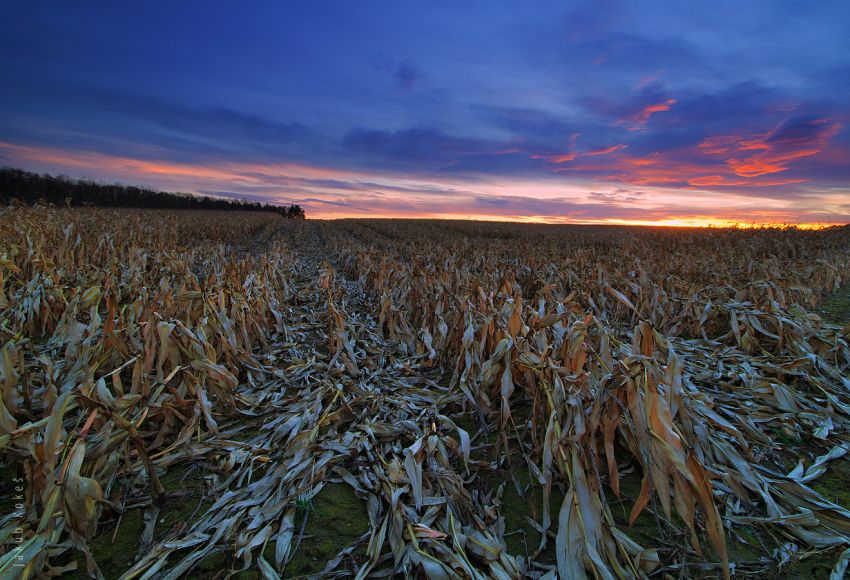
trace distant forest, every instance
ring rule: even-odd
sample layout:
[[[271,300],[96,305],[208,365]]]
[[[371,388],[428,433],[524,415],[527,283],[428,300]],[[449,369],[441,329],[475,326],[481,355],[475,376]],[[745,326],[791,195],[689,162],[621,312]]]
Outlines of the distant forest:
[[[10,168],[0,168],[0,203],[7,204],[15,200],[30,205],[41,203],[76,206],[87,205],[102,207],[227,210],[275,212],[287,218],[305,219],[305,211],[298,205],[281,206],[233,199],[225,199],[182,193],[163,192],[143,187],[118,184],[107,184],[86,180],[74,180],[66,177],[41,174]]]

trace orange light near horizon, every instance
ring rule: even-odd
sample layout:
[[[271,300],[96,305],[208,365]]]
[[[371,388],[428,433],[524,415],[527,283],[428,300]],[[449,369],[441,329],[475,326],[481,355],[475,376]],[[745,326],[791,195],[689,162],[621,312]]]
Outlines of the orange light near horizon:
[[[817,222],[805,223],[767,221],[749,221],[703,217],[664,218],[656,220],[625,219],[615,218],[589,219],[567,218],[554,218],[550,216],[510,216],[486,214],[423,213],[414,215],[408,214],[368,214],[355,212],[351,213],[328,214],[310,219],[326,220],[347,219],[434,219],[470,221],[525,223],[556,225],[602,225],[668,227],[752,229],[769,228],[792,228],[804,230],[817,230],[846,225],[842,223]]]
[[[613,225],[645,226],[660,227],[716,228],[749,229],[772,228],[791,228],[807,230],[819,230],[844,224],[826,223],[799,223],[777,222],[754,222],[709,218],[671,218],[654,221],[646,220],[606,220],[602,223]]]
[[[742,227],[796,223],[799,227],[812,228],[834,225],[811,218],[845,217],[848,213],[839,198],[814,191],[807,198],[808,207],[797,208],[792,200],[773,199],[770,210],[743,192],[711,190],[732,185],[761,187],[802,182],[798,179],[746,179],[730,173],[706,174],[704,166],[660,154],[629,158],[620,144],[597,150],[598,154],[580,153],[587,161],[573,165],[573,170],[600,171],[593,180],[582,180],[581,174],[560,180],[550,175],[532,179],[480,175],[475,181],[457,175],[423,176],[397,172],[386,174],[285,162],[267,163],[227,161],[197,164],[131,158],[103,153],[24,146],[0,142],[0,154],[9,162],[41,171],[92,173],[102,179],[134,182],[169,190],[209,194],[224,192],[273,203],[300,203],[312,218],[324,219],[377,217],[396,218],[434,218],[541,223],[575,223],[632,225]],[[746,222],[735,216],[748,216]]]

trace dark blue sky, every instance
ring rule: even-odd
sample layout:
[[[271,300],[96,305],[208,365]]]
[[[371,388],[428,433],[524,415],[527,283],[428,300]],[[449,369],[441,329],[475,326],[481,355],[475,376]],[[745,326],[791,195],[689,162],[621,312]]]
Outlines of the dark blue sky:
[[[850,2],[737,2],[312,2],[282,3],[153,2],[136,4],[8,2],[0,10],[0,164],[56,173],[154,185],[161,188],[299,202],[313,215],[444,215],[556,221],[743,221],[850,222]]]

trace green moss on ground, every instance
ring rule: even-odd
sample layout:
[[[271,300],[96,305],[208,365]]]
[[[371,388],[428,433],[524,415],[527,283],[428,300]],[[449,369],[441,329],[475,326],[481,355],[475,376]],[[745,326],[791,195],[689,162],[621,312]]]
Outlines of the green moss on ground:
[[[117,578],[131,567],[139,548],[139,540],[144,528],[144,507],[126,510],[119,522],[118,518],[98,527],[98,533],[89,543],[89,548],[99,567],[106,578]],[[160,511],[155,528],[154,541],[171,531],[176,526],[187,522],[196,509],[202,514],[204,505],[198,508],[205,490],[202,470],[191,467],[160,475],[160,480],[168,496],[168,500]],[[80,553],[74,556],[78,564],[77,571],[66,576],[69,578],[88,578],[85,569],[85,559]]]
[[[357,497],[351,487],[346,484],[328,484],[312,499],[312,505],[300,511],[296,518],[296,542],[298,533],[304,523],[304,533],[291,561],[287,565],[282,577],[306,576],[319,573],[341,550],[356,541],[369,531],[369,521],[365,502]],[[139,539],[144,527],[143,521],[144,507],[125,511],[117,533],[115,533],[116,522],[111,522],[101,527],[98,534],[89,544],[92,553],[106,578],[117,578],[131,566],[139,548]],[[198,507],[204,492],[202,471],[190,469],[163,475],[161,481],[169,496],[169,500],[158,516],[155,534],[155,541],[178,525],[188,522],[193,513],[202,513],[209,505],[205,503]],[[229,554],[215,552],[202,559],[190,577],[202,579],[222,578],[237,566]],[[233,577],[242,580],[251,580],[261,578],[256,568],[236,573]],[[75,555],[79,570],[66,576],[72,578],[86,578],[84,557]],[[274,542],[267,545],[264,555],[269,562],[274,562]],[[351,556],[362,561],[366,545]],[[180,556],[179,552],[170,559],[176,562]]]
[[[206,579],[213,578],[217,575],[222,575],[222,573],[230,569],[230,561],[227,555],[223,552],[213,552],[206,555],[199,563],[197,567],[192,573],[194,577]]]
[[[844,459],[840,459],[830,463],[826,472],[814,481],[811,486],[815,490],[829,500],[840,505],[845,508],[850,509],[850,478],[850,461]]]
[[[840,547],[819,552],[815,555],[798,561],[789,566],[784,570],[774,576],[778,580],[819,580],[829,578],[833,567],[844,548]]]
[[[850,479],[850,460],[840,459],[830,463],[826,472],[810,484],[813,489],[829,500],[840,505],[845,508],[850,509],[850,488],[847,483]],[[818,552],[811,556],[794,563],[778,574],[777,578],[785,580],[812,580],[824,578],[828,578],[833,567],[846,546],[840,546]]]
[[[835,293],[822,303],[820,310],[824,318],[829,322],[837,324],[845,324],[850,322],[850,285],[846,285]]]
[[[507,476],[503,478],[493,476],[492,480],[499,483],[506,482],[502,497],[501,514],[505,522],[505,543],[509,554],[527,556],[533,554],[538,548],[540,541],[540,534],[529,522],[529,518],[538,522],[542,519],[543,507],[543,495],[539,485],[529,485],[530,477],[526,469],[518,469],[515,474],[522,488],[527,490],[524,496],[520,496],[513,481]],[[558,488],[553,488],[550,498],[549,507],[553,526],[552,530],[557,531],[558,514],[563,500],[563,495]],[[545,551],[539,555],[538,560],[544,562],[555,563],[554,543],[550,541]]]
[[[96,537],[90,541],[89,548],[105,577],[110,578],[117,577],[131,567],[139,547],[139,538],[143,529],[143,509],[134,509],[126,512],[123,516],[117,533],[115,533],[115,524],[104,526]],[[83,558],[78,558],[80,578],[85,578],[85,562]]]
[[[513,465],[513,474],[507,468],[496,472],[480,469],[473,486],[488,493],[494,493],[500,485],[504,484],[499,513],[504,519],[504,540],[508,552],[515,556],[528,556],[535,553],[540,543],[540,532],[529,522],[529,518],[537,522],[541,521],[543,510],[543,494],[539,485],[530,485],[531,479],[522,455],[515,451],[508,466]],[[479,419],[472,411],[452,415],[452,420],[472,437],[472,461],[496,462],[504,451],[499,445],[499,431],[494,427],[487,433],[479,432]],[[557,531],[558,514],[563,500],[563,494],[557,487],[553,487],[549,503],[550,514],[554,527],[549,531]],[[531,406],[527,404],[517,404],[512,410],[513,422],[522,432],[531,412]],[[554,543],[550,540],[545,551],[538,556],[538,561],[555,563]],[[519,483],[523,496],[518,492],[514,479]]]
[[[734,533],[736,537],[731,538],[727,543],[727,549],[730,562],[740,562],[755,561],[765,556],[763,548],[758,536],[758,530],[752,526],[740,525],[734,527]]]
[[[608,485],[603,488],[615,522],[621,530],[627,534],[636,542],[646,548],[656,546],[661,535],[660,520],[651,511],[652,505],[651,501],[638,516],[633,525],[628,526],[635,500],[639,497],[642,484],[643,475],[636,469],[629,473],[622,474],[619,481],[620,497],[616,497]]]
[[[292,558],[285,568],[282,577],[303,576],[320,573],[329,560],[333,559],[341,550],[353,543],[369,531],[369,521],[366,502],[357,497],[349,485],[341,483],[332,483],[324,486],[320,492],[312,499],[312,508],[300,510],[296,523],[296,535],[292,542],[297,542],[297,535],[305,516],[304,534]],[[365,551],[365,546],[351,554],[355,558],[362,558]],[[268,545],[266,559],[273,558],[274,546]]]

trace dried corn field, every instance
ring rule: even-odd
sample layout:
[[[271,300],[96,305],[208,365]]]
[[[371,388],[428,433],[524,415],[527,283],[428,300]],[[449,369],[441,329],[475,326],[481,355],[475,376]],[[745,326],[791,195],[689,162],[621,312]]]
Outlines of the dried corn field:
[[[820,310],[850,277],[850,232],[846,227],[823,230],[682,230],[377,220],[305,222],[264,214],[37,208],[0,209],[0,445],[6,494],[0,521],[0,577],[211,578],[355,577],[500,578],[659,578],[842,574],[850,558],[850,500],[843,484],[850,446],[850,354],[847,325]]]

